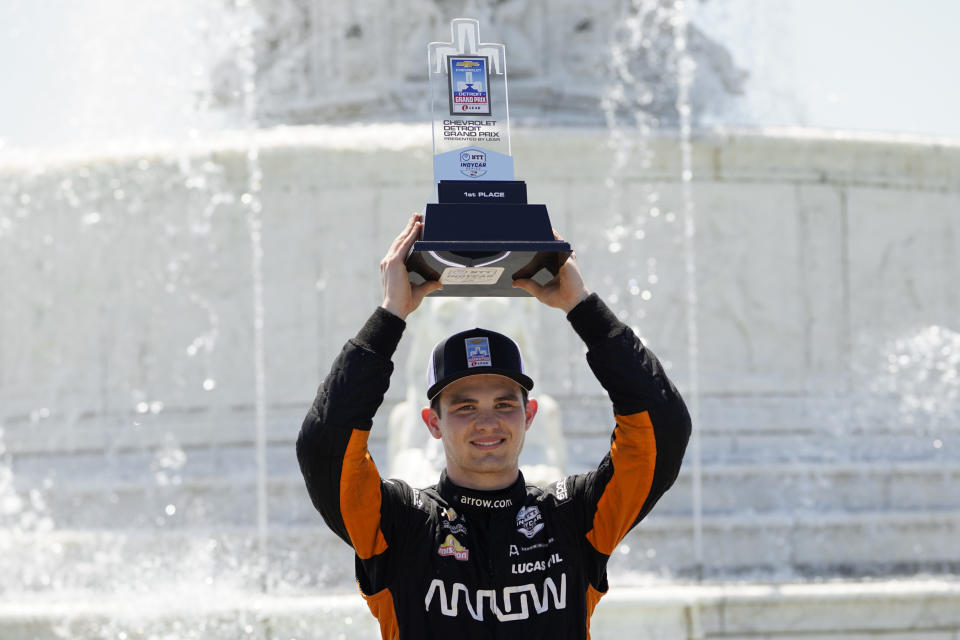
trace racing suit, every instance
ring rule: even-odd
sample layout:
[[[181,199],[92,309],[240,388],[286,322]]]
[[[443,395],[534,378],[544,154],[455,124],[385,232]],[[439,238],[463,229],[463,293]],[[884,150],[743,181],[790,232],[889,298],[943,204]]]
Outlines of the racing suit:
[[[382,480],[366,446],[373,418],[386,392],[393,367],[391,360],[406,322],[379,308],[337,357],[304,422],[297,443],[298,458],[311,499],[330,528],[354,549],[356,578],[363,597],[379,622],[383,638],[406,640],[514,638],[589,639],[589,621],[594,608],[607,589],[606,564],[616,545],[648,512],[676,478],[692,427],[686,407],[656,358],[594,293],[567,314],[569,322],[588,347],[587,361],[612,400],[616,422],[609,451],[595,471],[564,478],[544,488],[526,485],[521,474],[512,486],[496,491],[472,490],[455,485],[443,472],[437,485],[417,490],[401,480]]]

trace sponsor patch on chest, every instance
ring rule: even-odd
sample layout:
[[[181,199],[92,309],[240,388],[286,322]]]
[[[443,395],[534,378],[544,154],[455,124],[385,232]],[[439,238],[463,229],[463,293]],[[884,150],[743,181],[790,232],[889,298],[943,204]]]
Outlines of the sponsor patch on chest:
[[[527,562],[512,563],[511,568],[511,573],[515,575],[544,571],[548,568],[556,564],[561,564],[563,560],[559,553],[553,553],[546,560],[542,560]]]
[[[518,511],[516,519],[517,531],[523,534],[529,539],[531,539],[544,528],[543,519],[538,507],[534,505],[532,506],[524,506]]]
[[[469,558],[469,550],[460,543],[453,534],[448,534],[443,542],[438,549],[438,555],[443,556],[452,556],[457,560],[466,562]]]

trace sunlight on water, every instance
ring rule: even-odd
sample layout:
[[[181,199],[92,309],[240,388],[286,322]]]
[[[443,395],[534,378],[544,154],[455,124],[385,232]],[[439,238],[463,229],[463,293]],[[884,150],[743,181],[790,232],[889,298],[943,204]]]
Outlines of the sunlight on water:
[[[960,417],[960,340],[960,333],[933,324],[912,334],[889,342],[885,345],[887,370],[872,383],[872,390],[877,393],[893,395],[899,399],[899,412],[905,423],[921,427],[927,432],[937,434],[940,429],[955,428]],[[934,437],[930,443],[937,449],[943,448],[943,440]]]

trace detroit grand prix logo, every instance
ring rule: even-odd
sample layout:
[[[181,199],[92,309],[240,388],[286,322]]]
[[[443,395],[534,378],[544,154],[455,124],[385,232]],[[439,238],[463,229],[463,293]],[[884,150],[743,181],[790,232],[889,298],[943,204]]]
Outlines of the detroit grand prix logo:
[[[455,56],[449,58],[449,66],[450,111],[451,115],[464,114],[491,115],[491,108],[488,90],[489,83],[488,62],[487,57],[465,57]]]
[[[468,368],[472,368],[484,366],[488,367],[492,366],[492,361],[488,337],[474,337],[465,339],[465,346]]]

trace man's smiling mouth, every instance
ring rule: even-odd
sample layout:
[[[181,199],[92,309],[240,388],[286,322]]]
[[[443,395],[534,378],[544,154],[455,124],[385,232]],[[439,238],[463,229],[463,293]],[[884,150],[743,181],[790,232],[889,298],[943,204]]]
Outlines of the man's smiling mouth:
[[[495,439],[491,439],[479,440],[470,441],[472,445],[478,448],[485,449],[490,449],[495,448],[504,442],[505,442],[505,438],[499,438]]]

